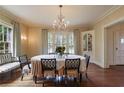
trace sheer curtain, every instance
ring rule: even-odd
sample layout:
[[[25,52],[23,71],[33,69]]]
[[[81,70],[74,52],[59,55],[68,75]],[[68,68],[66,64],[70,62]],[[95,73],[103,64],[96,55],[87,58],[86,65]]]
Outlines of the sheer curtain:
[[[42,53],[44,54],[51,53],[55,52],[57,46],[65,46],[65,52],[68,53],[76,54],[80,54],[81,49],[80,42],[80,33],[79,29],[75,29],[67,31],[63,32],[65,31],[57,31],[49,30],[48,32],[48,29],[42,29]]]
[[[42,29],[42,54],[48,54],[48,29]]]
[[[50,52],[48,53],[55,52],[56,47],[59,46],[65,46],[65,52],[74,54],[74,35],[73,31],[49,31],[48,34],[48,52]]]
[[[21,54],[21,38],[20,25],[18,22],[13,21],[12,24],[13,22],[13,56],[20,56]]]
[[[81,49],[80,44],[80,33],[79,29],[75,29],[73,30],[74,34],[74,46],[75,50],[74,48],[75,54],[80,54]]]

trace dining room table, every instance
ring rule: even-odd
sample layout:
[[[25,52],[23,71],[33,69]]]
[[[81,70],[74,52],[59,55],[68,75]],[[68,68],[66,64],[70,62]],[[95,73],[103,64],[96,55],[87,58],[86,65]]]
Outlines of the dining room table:
[[[72,54],[66,55],[61,56],[53,54],[51,55],[47,54],[49,55],[37,55],[31,58],[32,71],[31,69],[31,71],[33,76],[40,77],[42,77],[43,76],[42,71],[41,58],[49,59],[54,58],[56,58],[56,70],[61,73],[61,70],[64,68],[65,64],[65,59],[73,59],[80,58],[81,62],[80,63],[80,71],[85,71],[86,67],[85,57],[80,55],[76,55]]]

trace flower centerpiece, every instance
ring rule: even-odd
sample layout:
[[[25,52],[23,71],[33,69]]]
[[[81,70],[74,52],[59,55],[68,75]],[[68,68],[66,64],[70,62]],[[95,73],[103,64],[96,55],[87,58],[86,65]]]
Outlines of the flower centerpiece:
[[[64,54],[65,48],[64,46],[60,46],[56,47],[56,53],[58,53],[62,56]]]

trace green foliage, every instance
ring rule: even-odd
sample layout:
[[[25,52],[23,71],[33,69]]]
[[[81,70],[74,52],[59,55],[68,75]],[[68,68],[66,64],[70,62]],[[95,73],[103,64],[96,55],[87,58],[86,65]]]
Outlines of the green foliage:
[[[65,47],[63,46],[59,46],[57,47],[56,48],[56,53],[58,53],[62,55],[63,53],[64,55]]]

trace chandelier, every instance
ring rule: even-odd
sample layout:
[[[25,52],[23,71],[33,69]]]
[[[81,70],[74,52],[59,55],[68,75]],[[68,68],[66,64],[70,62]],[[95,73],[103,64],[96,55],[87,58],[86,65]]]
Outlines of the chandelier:
[[[60,10],[60,15],[58,15],[58,19],[56,20],[54,20],[53,25],[54,30],[57,31],[65,31],[69,23],[69,21],[65,22],[65,18],[64,20],[65,17],[62,15],[62,7],[64,6],[60,5],[59,4]]]

